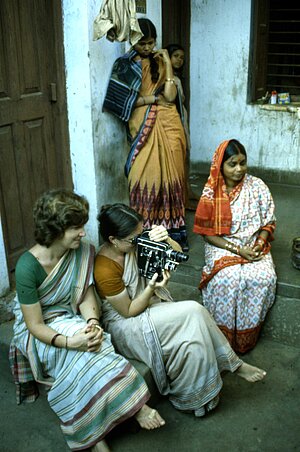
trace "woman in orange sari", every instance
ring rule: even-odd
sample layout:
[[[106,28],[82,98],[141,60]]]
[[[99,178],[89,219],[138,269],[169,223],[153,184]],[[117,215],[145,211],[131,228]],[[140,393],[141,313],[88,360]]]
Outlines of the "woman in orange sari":
[[[264,320],[275,299],[276,277],[274,266],[270,251],[270,246],[275,228],[274,203],[269,189],[261,179],[247,174],[247,156],[244,146],[236,140],[222,142],[214,154],[209,177],[205,186],[196,211],[194,232],[203,235],[205,242],[205,263],[199,288],[202,289],[203,304],[210,312],[235,351],[243,354],[255,346]]]
[[[162,225],[166,228],[173,239],[180,243],[184,251],[188,251],[185,219],[184,198],[186,141],[181,121],[174,102],[177,94],[173,71],[170,59],[166,49],[154,50],[156,42],[156,30],[152,22],[147,19],[138,19],[139,25],[143,34],[142,39],[126,54],[115,62],[104,103],[104,108],[116,115],[126,123],[127,127],[130,149],[125,168],[125,173],[128,178],[130,201],[130,206],[143,216],[144,228],[148,229],[155,225]]]

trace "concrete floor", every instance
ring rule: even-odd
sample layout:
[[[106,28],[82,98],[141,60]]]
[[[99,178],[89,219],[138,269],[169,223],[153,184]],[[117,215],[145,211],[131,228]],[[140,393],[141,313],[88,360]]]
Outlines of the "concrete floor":
[[[254,350],[244,357],[245,361],[263,367],[268,373],[264,381],[251,384],[232,374],[225,374],[219,407],[205,418],[196,418],[191,414],[182,413],[174,409],[166,398],[161,398],[156,407],[167,422],[163,428],[150,432],[136,429],[135,423],[127,423],[112,432],[108,437],[108,443],[114,452],[134,452],[138,451],[149,452],[198,452],[202,451],[217,452],[285,452],[300,451],[300,411],[299,406],[300,384],[300,349],[262,338]],[[12,321],[1,325],[0,339],[1,343],[0,356],[1,363],[0,388],[1,421],[0,426],[0,451],[5,452],[65,452],[69,450],[60,431],[58,419],[48,405],[45,392],[32,404],[16,406],[14,385],[11,378],[7,359],[8,341],[11,336]]]
[[[293,238],[300,235],[300,217],[298,212],[300,195],[300,187],[269,184],[276,204],[277,225],[276,236],[272,251],[278,275],[278,296],[265,325],[262,336],[256,348],[242,358],[247,362],[263,367],[268,373],[264,381],[251,384],[232,374],[225,375],[220,403],[216,410],[204,418],[196,418],[192,415],[179,412],[172,407],[166,398],[160,398],[156,406],[166,421],[166,426],[158,430],[149,432],[137,429],[135,423],[126,423],[108,436],[108,442],[114,452],[152,451],[167,452],[285,452],[300,451],[300,407],[300,271],[294,269],[290,264],[291,243]],[[15,391],[8,364],[7,352],[12,335],[12,321],[0,324],[0,402],[1,412],[0,435],[0,451],[5,452],[65,452],[69,450],[60,431],[58,419],[48,405],[45,392],[33,404],[17,406],[15,402]],[[200,301],[202,297],[197,288],[203,263],[203,243],[202,238],[191,233],[194,213],[188,212],[187,217],[190,245],[190,258],[187,264],[181,264],[172,277],[172,289],[176,299],[193,298]],[[200,194],[204,181],[203,177],[193,177],[192,181],[196,192]]]

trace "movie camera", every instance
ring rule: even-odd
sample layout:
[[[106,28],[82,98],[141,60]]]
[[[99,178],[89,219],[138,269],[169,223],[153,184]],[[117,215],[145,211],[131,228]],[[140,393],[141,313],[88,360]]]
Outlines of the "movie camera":
[[[163,278],[162,274],[163,270],[175,271],[179,263],[188,261],[189,256],[181,252],[173,250],[173,248],[168,244],[164,242],[156,242],[149,239],[149,231],[146,230],[132,242],[137,245],[137,262],[140,274],[146,278],[151,279],[155,273],[158,273],[157,281],[161,281]]]

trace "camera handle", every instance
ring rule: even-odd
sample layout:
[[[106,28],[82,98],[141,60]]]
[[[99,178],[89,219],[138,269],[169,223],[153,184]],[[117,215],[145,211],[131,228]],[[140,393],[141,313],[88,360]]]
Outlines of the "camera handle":
[[[148,270],[150,262],[151,259],[153,254],[153,250],[151,250],[148,255],[146,261],[145,268],[145,272],[147,275],[148,271]]]

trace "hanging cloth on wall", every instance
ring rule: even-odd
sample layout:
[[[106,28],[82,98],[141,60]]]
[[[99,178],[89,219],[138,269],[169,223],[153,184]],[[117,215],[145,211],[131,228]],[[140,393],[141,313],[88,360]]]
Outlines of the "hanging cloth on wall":
[[[107,39],[112,42],[116,40],[120,42],[129,41],[131,45],[135,45],[140,40],[143,35],[139,26],[136,15],[136,7],[135,0],[103,0],[99,13],[94,21],[93,32],[93,40],[97,40],[101,38],[106,34]]]

